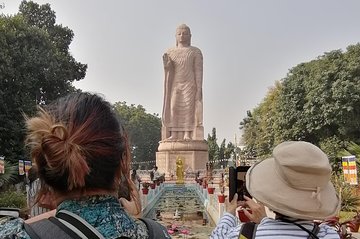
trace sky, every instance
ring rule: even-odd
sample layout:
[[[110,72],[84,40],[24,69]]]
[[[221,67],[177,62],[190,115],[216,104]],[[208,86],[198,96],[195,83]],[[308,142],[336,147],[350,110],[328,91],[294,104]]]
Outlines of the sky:
[[[284,78],[290,69],[301,63],[313,60],[327,52],[340,49],[345,51],[347,46],[357,44],[360,40],[360,0],[247,0],[184,0],[180,1],[162,0],[106,0],[102,1],[86,0],[34,0],[40,4],[49,3],[57,15],[57,23],[72,29],[74,33],[74,39],[70,46],[71,53],[77,61],[88,64],[86,78],[73,84],[82,90],[99,93],[112,103],[124,101],[128,104],[142,105],[150,113],[162,114],[164,74],[161,55],[169,48],[175,46],[175,31],[177,26],[185,22],[192,30],[192,45],[201,49],[204,59],[203,97],[204,104],[204,125],[205,139],[215,126],[219,144],[225,137],[226,141],[239,142],[241,133],[238,125],[246,116],[246,112],[253,109],[260,103],[274,83]],[[16,14],[21,0],[0,0],[0,13],[9,14]]]

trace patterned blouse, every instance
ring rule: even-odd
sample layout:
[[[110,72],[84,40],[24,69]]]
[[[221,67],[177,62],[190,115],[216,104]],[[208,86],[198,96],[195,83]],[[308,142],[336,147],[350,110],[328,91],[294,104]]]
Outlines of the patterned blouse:
[[[106,239],[115,239],[123,236],[135,239],[139,238],[144,239],[148,238],[148,233],[146,225],[142,221],[135,219],[128,215],[120,204],[117,198],[112,196],[91,196],[76,200],[67,200],[63,202],[57,207],[57,211],[62,210],[66,210],[78,215],[85,220],[102,234]],[[19,218],[10,220],[9,218],[0,218],[0,238],[8,238],[31,239],[25,231],[23,225],[25,221]]]

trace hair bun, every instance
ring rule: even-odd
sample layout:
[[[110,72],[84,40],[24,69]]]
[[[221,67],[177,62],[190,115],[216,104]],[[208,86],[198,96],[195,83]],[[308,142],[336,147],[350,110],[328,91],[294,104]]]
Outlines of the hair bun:
[[[63,141],[66,141],[67,140],[69,135],[67,130],[64,125],[58,124],[51,127],[51,134]]]

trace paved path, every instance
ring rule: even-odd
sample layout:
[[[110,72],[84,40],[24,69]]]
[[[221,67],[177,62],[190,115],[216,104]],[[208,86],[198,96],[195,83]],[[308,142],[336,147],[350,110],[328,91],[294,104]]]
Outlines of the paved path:
[[[360,239],[360,233],[352,233],[352,236],[355,238]]]

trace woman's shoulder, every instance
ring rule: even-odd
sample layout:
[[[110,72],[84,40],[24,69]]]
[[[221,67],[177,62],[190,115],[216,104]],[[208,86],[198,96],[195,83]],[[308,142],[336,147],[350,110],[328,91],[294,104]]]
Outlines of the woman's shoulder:
[[[320,233],[321,232],[325,233],[325,235],[337,235],[338,237],[338,232],[335,230],[336,229],[326,224],[323,223],[319,225],[320,229]]]
[[[284,223],[284,222],[273,219],[273,218],[266,217],[261,220],[261,221],[259,225],[260,228],[262,228],[262,233],[266,233],[268,230],[272,230],[273,232],[276,230],[284,230],[288,232],[289,233],[291,233],[291,231],[301,231],[302,229],[294,224],[288,223]],[[335,229],[325,224],[320,224],[319,226],[318,224],[319,229],[318,236],[319,234],[319,238],[339,238],[339,236]],[[314,222],[310,221],[305,221],[302,223],[298,223],[310,230],[315,227],[314,226]]]
[[[58,211],[66,210],[80,216],[91,225],[95,227],[105,238],[118,238],[124,236],[134,238],[147,238],[147,226],[127,214],[123,207],[121,207],[117,198],[112,196],[90,196],[81,200],[69,200],[60,204],[58,207]]]
[[[15,218],[15,219],[7,217],[5,217],[0,219],[0,238],[13,238],[26,239],[30,239],[30,238],[24,229],[24,220],[20,218]]]
[[[148,233],[148,229],[145,223],[139,219],[134,219],[136,224],[137,224],[137,235],[141,237],[139,238],[147,238],[149,236]]]

